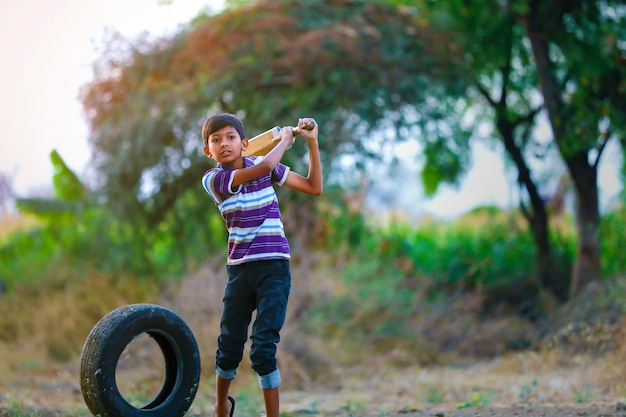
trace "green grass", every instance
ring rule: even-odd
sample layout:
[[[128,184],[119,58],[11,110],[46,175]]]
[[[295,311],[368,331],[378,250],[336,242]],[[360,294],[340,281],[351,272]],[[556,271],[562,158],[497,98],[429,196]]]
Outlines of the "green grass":
[[[531,401],[532,396],[535,391],[535,390],[538,385],[538,381],[534,378],[529,384],[525,384],[521,387],[520,392],[518,398],[520,403],[525,404],[529,404]]]
[[[27,391],[20,396],[16,398],[10,394],[6,396],[8,405],[7,409],[3,410],[7,417],[42,417],[38,412],[33,412],[28,410],[24,403],[24,399],[27,397],[28,393]]]
[[[484,391],[475,391],[470,394],[467,400],[457,403],[457,408],[461,409],[463,408],[486,407],[492,404],[495,398],[495,393],[489,389]]]

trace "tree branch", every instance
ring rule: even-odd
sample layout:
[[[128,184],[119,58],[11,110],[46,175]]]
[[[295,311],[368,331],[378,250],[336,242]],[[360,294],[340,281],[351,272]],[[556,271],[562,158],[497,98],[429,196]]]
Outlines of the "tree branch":
[[[475,85],[478,90],[482,96],[486,99],[493,108],[497,108],[499,106],[498,105],[495,100],[492,99],[489,93],[480,83],[476,82]]]
[[[609,141],[612,133],[610,129],[606,130],[608,131],[602,133],[601,135],[603,138],[598,149],[598,154],[593,164],[592,165],[593,168],[597,170],[600,160],[605,148]]]

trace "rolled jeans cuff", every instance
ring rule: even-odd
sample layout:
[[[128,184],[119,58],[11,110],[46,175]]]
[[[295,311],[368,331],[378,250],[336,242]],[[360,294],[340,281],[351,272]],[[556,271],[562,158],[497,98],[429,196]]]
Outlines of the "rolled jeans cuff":
[[[281,378],[280,373],[278,369],[266,375],[258,375],[259,383],[260,387],[265,390],[277,388],[281,383]]]
[[[224,379],[229,380],[233,380],[235,377],[237,370],[237,368],[228,371],[222,370],[219,366],[215,365],[215,370],[218,376]]]

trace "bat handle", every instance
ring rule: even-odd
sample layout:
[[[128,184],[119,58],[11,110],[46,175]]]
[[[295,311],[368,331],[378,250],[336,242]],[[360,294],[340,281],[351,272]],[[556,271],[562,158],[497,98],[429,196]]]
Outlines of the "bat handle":
[[[315,126],[315,121],[311,120],[310,120],[301,128],[308,130],[312,130]],[[298,135],[300,132],[300,128],[298,127],[294,127],[292,130],[294,136]]]

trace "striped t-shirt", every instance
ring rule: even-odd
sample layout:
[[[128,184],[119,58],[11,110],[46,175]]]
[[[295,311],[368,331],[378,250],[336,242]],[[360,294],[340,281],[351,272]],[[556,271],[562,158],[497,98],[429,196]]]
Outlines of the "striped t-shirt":
[[[203,186],[218,208],[225,222],[229,233],[228,244],[228,265],[234,265],[252,261],[274,259],[290,259],[290,252],[288,242],[286,238],[279,208],[278,199],[272,184],[282,185],[286,179],[290,169],[285,165],[279,163],[271,174],[265,175],[232,189],[232,185],[234,169],[224,167],[220,164],[205,173],[202,179]],[[245,168],[261,161],[264,157],[243,157]]]

